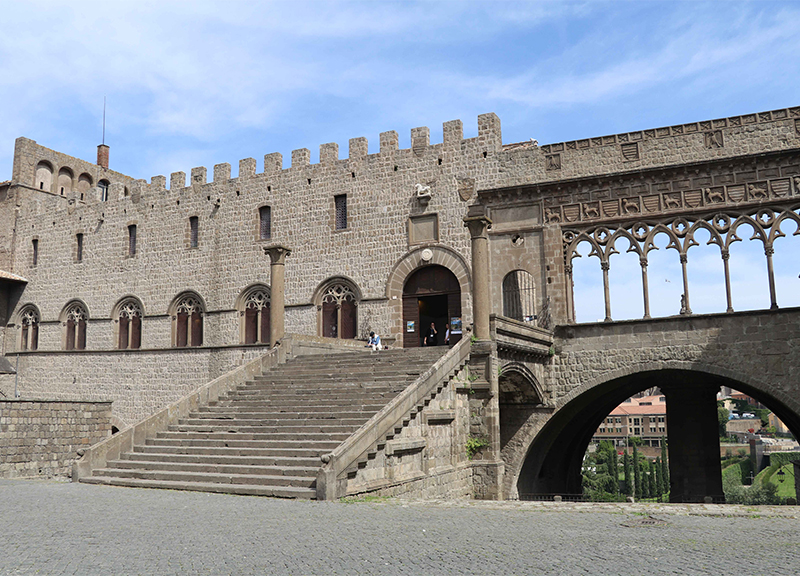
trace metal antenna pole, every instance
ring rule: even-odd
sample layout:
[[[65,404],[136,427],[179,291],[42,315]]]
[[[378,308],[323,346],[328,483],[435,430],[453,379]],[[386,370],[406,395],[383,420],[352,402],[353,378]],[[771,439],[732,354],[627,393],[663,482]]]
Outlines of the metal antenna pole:
[[[102,135],[102,143],[104,146],[105,134],[106,112],[106,96],[104,96],[103,118]]]

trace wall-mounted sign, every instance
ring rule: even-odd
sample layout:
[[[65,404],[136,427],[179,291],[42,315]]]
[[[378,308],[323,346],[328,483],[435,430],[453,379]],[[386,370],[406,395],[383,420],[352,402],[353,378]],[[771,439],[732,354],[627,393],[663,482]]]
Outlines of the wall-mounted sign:
[[[452,317],[450,323],[450,330],[451,334],[462,334],[462,321],[461,317]]]
[[[406,330],[408,332],[415,332],[415,322],[413,321],[407,321],[407,325]]]

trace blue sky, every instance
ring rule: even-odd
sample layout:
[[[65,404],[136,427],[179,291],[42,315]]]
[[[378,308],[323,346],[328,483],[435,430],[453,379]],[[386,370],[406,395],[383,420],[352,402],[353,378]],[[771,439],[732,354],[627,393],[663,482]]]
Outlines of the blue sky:
[[[5,0],[1,5],[0,68],[3,85],[0,110],[0,165],[10,178],[14,139],[23,135],[54,149],[92,161],[101,138],[103,95],[108,99],[106,136],[113,169],[140,178],[224,162],[231,162],[235,176],[240,158],[262,159],[265,153],[282,152],[287,163],[294,148],[309,148],[316,162],[320,143],[337,142],[344,157],[349,138],[366,136],[375,152],[380,131],[398,130],[401,146],[409,146],[411,127],[430,126],[432,141],[441,141],[442,121],[463,119],[466,137],[477,134],[477,114],[495,111],[501,118],[505,143],[536,138],[541,144],[798,105],[800,101],[800,4],[791,2],[245,2],[106,1],[34,2]],[[622,316],[636,314],[627,310],[627,297],[616,307]],[[787,292],[800,293],[787,276]]]

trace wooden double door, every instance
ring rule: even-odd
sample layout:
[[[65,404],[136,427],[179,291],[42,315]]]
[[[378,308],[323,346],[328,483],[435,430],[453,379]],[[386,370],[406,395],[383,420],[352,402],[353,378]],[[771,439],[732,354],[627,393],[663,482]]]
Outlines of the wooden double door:
[[[448,325],[452,324],[456,333],[452,333],[448,345],[453,345],[461,339],[461,293],[458,281],[454,274],[444,266],[432,265],[421,268],[410,275],[404,287],[403,296],[403,347],[421,347],[433,324],[436,330],[436,345],[445,345],[445,336]]]

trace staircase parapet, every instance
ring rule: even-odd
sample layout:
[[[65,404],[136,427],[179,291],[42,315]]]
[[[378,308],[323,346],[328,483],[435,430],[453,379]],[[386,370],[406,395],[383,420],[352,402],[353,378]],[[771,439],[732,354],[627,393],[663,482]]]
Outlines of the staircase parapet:
[[[462,339],[411,384],[333,451],[321,457],[323,466],[318,473],[316,487],[318,500],[332,500],[346,495],[346,471],[374,446],[383,442],[385,438],[406,420],[442,382],[447,380],[466,364],[470,354],[471,344],[469,339]]]
[[[553,331],[544,329],[528,323],[493,314],[490,318],[490,330],[492,338],[497,344],[498,350],[509,350],[542,357],[552,356],[553,336]]]

